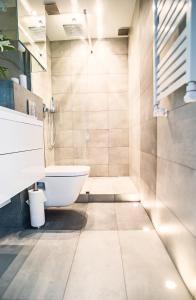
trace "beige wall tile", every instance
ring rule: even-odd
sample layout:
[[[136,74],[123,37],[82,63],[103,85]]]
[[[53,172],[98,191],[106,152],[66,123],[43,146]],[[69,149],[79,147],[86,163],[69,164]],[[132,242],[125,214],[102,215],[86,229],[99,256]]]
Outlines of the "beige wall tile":
[[[71,61],[69,57],[64,57],[66,58],[52,58],[52,72],[53,76],[56,75],[71,75],[72,73],[72,66]]]
[[[63,155],[64,150],[60,150],[56,155],[56,161],[60,164],[66,163],[83,164],[89,164],[93,166],[92,174],[95,176],[108,176],[109,126],[110,119],[110,129],[118,129],[110,132],[110,145],[118,147],[128,146],[128,121],[127,112],[128,108],[127,95],[127,68],[128,64],[127,59],[127,38],[118,39],[93,40],[94,52],[90,55],[88,44],[78,40],[71,41],[51,42],[52,70],[52,77],[53,93],[57,106],[56,120],[57,136],[57,146],[63,149],[72,148],[72,158]],[[120,174],[123,174],[122,168],[118,167],[115,171],[119,170]],[[123,131],[119,129],[127,129]]]
[[[195,182],[195,155],[196,151],[194,122],[195,114],[192,104],[184,105],[184,87],[162,101],[162,105],[166,105],[169,110],[168,118],[153,119],[153,59],[152,50],[153,30],[152,1],[136,1],[131,34],[129,40],[129,93],[130,145],[130,174],[140,189],[142,202],[152,220],[154,225],[183,279],[195,298],[196,296],[196,288],[191,284],[196,276],[195,257],[196,241],[195,237],[196,233],[195,228]],[[158,159],[156,151],[156,143],[158,148]]]
[[[155,192],[156,190],[156,171],[157,161],[157,157],[148,153],[142,152],[140,154],[140,170],[141,174],[140,174],[142,182],[143,180],[151,190],[151,191]]]
[[[108,175],[108,166],[107,164],[105,165],[91,165],[90,168],[90,176],[97,177],[107,177]]]
[[[88,120],[87,116],[88,117],[86,112],[80,112],[77,111],[73,112],[73,129],[87,129],[88,127]]]
[[[52,74],[52,88],[53,94],[57,94],[68,93],[72,92],[72,77],[70,76],[53,76]]]
[[[108,75],[107,78],[107,90],[112,93],[119,92],[127,92],[128,88],[128,79],[127,75]]]
[[[109,164],[128,164],[129,160],[129,151],[128,147],[112,147],[114,148],[109,148]]]
[[[86,160],[86,163],[89,164],[88,157],[87,147],[83,147],[79,146],[78,147],[74,147],[73,152],[74,150],[74,160],[77,160],[75,159],[80,160],[78,159],[82,160]]]
[[[74,165],[74,160],[72,159],[67,159],[63,158],[59,160],[57,159],[59,158],[55,159],[55,165],[62,165],[60,166],[72,165],[70,166]]]
[[[89,139],[87,143],[88,147],[108,147],[108,130],[90,130],[88,131],[89,137]]]
[[[93,39],[92,41],[93,47],[93,52],[95,56],[111,55],[112,53],[110,48],[107,42],[106,43],[106,39],[101,40],[97,39]]]
[[[128,59],[127,55],[110,55],[109,57],[109,61],[107,62],[109,65],[109,74],[128,74]]]
[[[113,129],[109,130],[109,146],[112,147],[128,147],[129,145],[129,130],[127,129]]]
[[[46,162],[46,166],[54,165],[54,151],[53,151],[46,149],[45,150],[45,156]]]
[[[179,221],[196,237],[196,222],[194,206],[195,206],[196,184],[196,170],[184,166],[168,160],[158,158],[157,171],[157,196],[164,204],[167,207],[172,211],[174,215],[178,216]]]
[[[128,93],[109,93],[108,96],[108,100],[109,110],[128,110],[129,107],[128,102]]]
[[[109,164],[109,176],[128,176],[129,174],[129,165],[127,164]]]
[[[88,91],[88,79],[87,75],[72,75],[72,92],[75,93],[87,93]]]
[[[108,79],[107,75],[92,75],[88,77],[88,92],[93,93],[104,93],[108,92]]]
[[[117,54],[127,54],[128,52],[128,39],[126,38],[123,38],[119,39],[110,39],[106,40],[107,47],[109,48],[110,52],[110,53]]]
[[[76,93],[72,94],[72,107],[73,111],[87,111],[88,107],[88,94],[84,93]]]
[[[141,108],[140,114],[141,116],[141,120],[145,121],[153,118],[153,86],[151,86],[151,87],[147,89],[142,93],[140,98],[143,105]]]
[[[88,154],[89,164],[93,165],[96,164],[100,165],[104,165],[108,164],[108,148],[89,147],[88,150],[87,148]]]
[[[192,168],[196,169],[196,151],[193,150],[196,149],[196,131],[194,129],[196,122],[196,107],[193,103],[188,105],[185,105],[174,110],[169,112],[168,118],[158,119],[157,136],[157,146],[158,156],[168,160],[176,162]]]
[[[154,119],[144,122],[141,125],[141,138],[140,136],[141,142],[141,151],[156,155],[157,153],[157,120],[155,117]],[[166,142],[165,140],[164,142]]]
[[[108,109],[108,94],[106,93],[88,93],[87,98],[87,111],[107,111]]]
[[[129,127],[128,118],[128,112],[126,111],[109,111],[109,128],[112,129],[122,129],[127,128]]]
[[[73,147],[73,131],[71,130],[59,130],[57,135],[56,133],[55,146],[57,148],[62,148],[69,147]]]
[[[76,74],[80,75],[85,74],[87,74],[87,58],[86,58],[82,56],[73,56],[75,57],[71,57],[71,70],[72,74],[76,75]]]
[[[88,128],[91,129],[108,129],[108,112],[106,111],[102,111],[100,112],[88,112]]]
[[[72,147],[67,147],[65,148],[56,148],[55,151],[55,162],[59,162],[58,163],[62,162],[62,163],[66,161],[66,160],[69,161],[73,163],[74,156],[74,152]]]
[[[88,158],[77,158],[79,159],[74,159],[74,165],[88,165],[89,167],[89,162]]]
[[[69,41],[55,41],[50,43],[51,47],[51,57],[56,57],[60,58],[70,56],[71,54],[71,42]]]
[[[73,143],[74,147],[86,147],[88,135],[88,131],[86,130],[75,130],[74,128],[73,133]]]
[[[73,103],[73,96],[70,92],[69,94],[58,94],[54,95],[54,99],[56,103],[56,106],[57,112],[63,112],[70,111],[68,112],[72,111]]]
[[[110,65],[105,54],[106,53],[97,54],[97,56],[94,52],[94,54],[89,56],[88,59],[88,74],[91,75],[101,75],[108,74]]]
[[[165,245],[172,259],[175,263],[180,274],[187,275],[182,277],[185,279],[185,283],[193,295],[195,296],[196,294],[195,286],[192,285],[193,279],[196,278],[196,240],[194,236],[183,224],[176,216],[164,203],[157,199],[156,204],[151,206],[152,220],[154,225],[157,231],[160,236],[162,241]],[[171,237],[171,231],[174,232]],[[164,229],[170,229],[168,230],[162,230]],[[171,230],[174,228],[176,230]]]
[[[90,53],[89,47],[88,43],[86,43],[80,40],[72,40],[71,43],[71,56],[74,57],[83,57],[85,59]]]
[[[58,130],[72,129],[73,125],[72,116],[72,112],[57,112],[59,113],[55,113],[55,120],[56,130],[57,130],[56,134],[58,134]]]

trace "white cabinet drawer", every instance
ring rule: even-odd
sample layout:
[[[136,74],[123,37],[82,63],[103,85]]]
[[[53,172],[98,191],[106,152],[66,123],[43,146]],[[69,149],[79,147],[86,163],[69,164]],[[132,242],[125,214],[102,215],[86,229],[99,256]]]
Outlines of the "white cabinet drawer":
[[[21,119],[16,113],[17,118],[14,118],[14,114],[10,112],[10,116],[6,115],[0,114],[0,154],[12,153],[22,151],[26,151],[28,150],[42,148],[43,146],[43,123],[22,114]]]
[[[35,182],[43,178],[44,176],[44,163],[43,156],[44,158],[43,149],[35,150],[30,151],[4,155],[0,155],[0,206],[4,202],[17,194],[31,185]]]

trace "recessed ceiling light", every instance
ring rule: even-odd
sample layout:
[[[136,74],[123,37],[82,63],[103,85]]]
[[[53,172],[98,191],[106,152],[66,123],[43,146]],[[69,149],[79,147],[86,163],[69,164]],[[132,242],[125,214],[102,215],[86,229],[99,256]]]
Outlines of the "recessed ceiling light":
[[[170,280],[167,280],[165,283],[166,288],[171,289],[176,289],[177,285],[174,281]]]

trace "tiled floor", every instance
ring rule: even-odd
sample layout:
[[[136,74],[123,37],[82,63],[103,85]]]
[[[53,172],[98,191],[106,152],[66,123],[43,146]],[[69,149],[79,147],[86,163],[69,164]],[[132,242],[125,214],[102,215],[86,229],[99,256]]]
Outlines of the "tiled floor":
[[[82,193],[90,192],[92,194],[134,194],[138,194],[137,190],[130,178],[131,177],[127,177],[123,176],[125,177],[90,177],[87,179],[82,191]]]
[[[102,300],[190,300],[191,298],[174,266],[141,205],[137,203],[89,203],[87,204],[75,204],[71,207],[57,211],[48,210],[46,226],[41,230],[29,230],[17,233],[11,232],[7,233],[1,232],[0,253],[0,299],[15,300]]]
[[[103,202],[130,201],[138,201],[140,200],[140,196],[135,186],[131,180],[130,177],[89,177],[86,181],[79,198],[79,203],[81,199],[85,200],[85,199],[90,202]],[[89,195],[87,200],[85,196],[87,192]]]

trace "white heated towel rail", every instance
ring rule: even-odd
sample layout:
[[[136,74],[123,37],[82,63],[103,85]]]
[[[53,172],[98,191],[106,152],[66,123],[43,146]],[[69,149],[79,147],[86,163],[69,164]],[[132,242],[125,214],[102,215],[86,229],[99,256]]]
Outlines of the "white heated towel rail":
[[[160,116],[167,115],[167,112],[165,108],[161,107],[161,100],[171,94],[182,86],[186,84],[186,93],[184,99],[186,103],[196,101],[196,0],[154,0],[154,116]]]

